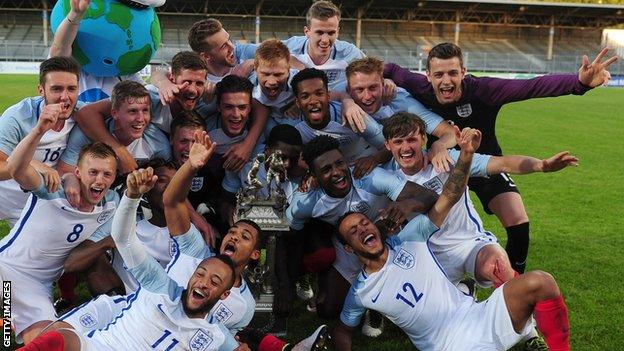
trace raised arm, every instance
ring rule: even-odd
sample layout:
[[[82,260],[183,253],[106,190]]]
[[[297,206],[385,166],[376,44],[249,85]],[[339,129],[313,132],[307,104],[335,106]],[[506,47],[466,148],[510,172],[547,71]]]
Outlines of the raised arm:
[[[94,141],[102,142],[110,146],[115,152],[120,162],[120,172],[123,174],[129,173],[137,168],[136,162],[125,146],[120,143],[107,129],[104,120],[110,115],[112,106],[111,99],[104,99],[85,106],[76,113],[75,119],[81,129],[88,138]]]
[[[44,134],[56,124],[63,108],[61,104],[50,104],[43,107],[36,126],[33,129],[26,137],[19,142],[7,160],[7,168],[12,178],[25,190],[33,190],[38,188],[41,184],[42,178],[35,168],[31,164],[36,148]]]
[[[163,200],[167,225],[171,236],[176,236],[181,235],[189,231],[191,224],[189,210],[187,206],[187,198],[192,180],[197,171],[206,164],[214,152],[217,143],[212,142],[205,131],[201,132],[196,132],[194,136],[194,142],[189,153],[189,158],[176,173],[167,187],[163,195]]]
[[[54,36],[54,40],[50,49],[50,57],[55,57],[59,56],[68,57],[72,56],[72,46],[77,34],[79,25],[82,18],[90,5],[90,0],[71,0],[70,2],[71,10],[70,11],[58,27]]]
[[[463,129],[458,143],[461,148],[460,154],[456,163],[444,185],[443,190],[439,198],[428,213],[429,218],[436,226],[440,227],[444,222],[447,215],[451,209],[459,200],[465,191],[470,173],[470,167],[474,153],[480,144],[481,138],[481,133],[479,130],[468,128]]]
[[[136,212],[142,195],[149,191],[153,187],[157,180],[157,176],[153,174],[153,169],[149,167],[146,169],[141,169],[134,171],[128,175],[126,182],[127,188],[116,211],[112,224],[111,235],[119,252],[128,268],[134,268],[141,264],[148,256],[147,252],[139,240],[136,234]]]
[[[528,174],[538,172],[555,172],[563,169],[569,166],[578,166],[578,158],[570,154],[570,151],[563,151],[543,160],[528,156],[517,155],[507,156],[492,156],[487,165],[487,174],[507,173],[516,174]]]

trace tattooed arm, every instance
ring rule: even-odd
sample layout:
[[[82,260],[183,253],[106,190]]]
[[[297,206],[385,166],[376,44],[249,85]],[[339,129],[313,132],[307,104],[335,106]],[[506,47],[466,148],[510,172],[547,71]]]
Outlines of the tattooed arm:
[[[428,213],[429,218],[436,226],[440,227],[444,222],[446,217],[453,206],[458,202],[465,190],[470,173],[470,168],[473,156],[481,141],[481,132],[475,129],[465,128],[461,133],[458,144],[461,148],[461,151],[457,161],[449,176],[448,180],[445,182],[443,190],[439,198]]]

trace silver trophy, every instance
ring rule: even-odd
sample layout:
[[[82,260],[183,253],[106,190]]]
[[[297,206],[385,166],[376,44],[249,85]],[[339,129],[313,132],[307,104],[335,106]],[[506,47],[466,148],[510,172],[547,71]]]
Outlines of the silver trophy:
[[[237,194],[237,205],[235,213],[235,220],[246,219],[254,221],[267,235],[265,262],[259,264],[252,269],[247,270],[246,276],[256,296],[256,311],[263,312],[272,312],[273,308],[275,276],[275,259],[276,235],[280,232],[289,231],[289,224],[285,217],[285,211],[287,204],[287,199],[281,184],[286,181],[286,171],[281,151],[277,150],[267,158],[263,153],[256,156],[247,177],[247,185],[240,189]],[[266,167],[266,179],[263,181],[257,177],[261,167]]]

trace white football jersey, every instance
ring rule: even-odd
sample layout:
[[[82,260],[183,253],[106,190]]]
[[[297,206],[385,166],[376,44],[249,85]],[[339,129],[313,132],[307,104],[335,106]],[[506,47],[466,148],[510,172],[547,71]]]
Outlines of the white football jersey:
[[[344,91],[346,86],[346,75],[345,71],[348,64],[357,59],[363,58],[365,56],[362,51],[353,44],[342,40],[336,40],[332,48],[329,58],[324,63],[317,65],[313,62],[309,55],[309,41],[307,37],[303,36],[294,36],[284,41],[284,44],[289,48],[291,55],[298,59],[306,68],[315,68],[323,71],[327,74],[330,91]]]
[[[381,126],[371,118],[367,116],[366,129],[362,135],[355,134],[348,126],[344,126],[342,122],[341,108],[341,104],[336,102],[330,102],[329,106],[330,122],[322,129],[315,129],[306,123],[302,116],[302,121],[295,125],[301,136],[304,145],[317,136],[322,135],[328,135],[338,140],[340,144],[340,148],[343,154],[349,163],[354,161],[359,158],[371,155],[377,152],[379,148],[383,147],[384,141]]]
[[[167,266],[176,252],[177,246],[171,238],[167,227],[159,227],[150,223],[149,220],[144,219],[137,222],[136,229],[136,235],[145,248],[147,253],[157,261],[163,268]],[[112,265],[125,286],[126,294],[132,293],[138,289],[138,283],[131,273],[125,268],[123,260],[118,251],[114,248],[112,256]]]
[[[225,299],[218,302],[211,310],[207,317],[210,322],[223,324],[233,335],[247,326],[250,322],[253,316],[255,309],[255,301],[246,281],[242,278],[240,287],[232,287],[230,290],[230,295]],[[205,249],[205,244],[199,233],[196,229],[181,236],[176,237],[174,241],[179,245],[175,255],[166,269],[168,276],[181,286],[186,287],[192,275],[201,261],[207,257],[213,256],[213,254]]]
[[[0,151],[10,156],[16,146],[36,125],[41,111],[45,105],[44,97],[30,97],[23,100],[7,109],[0,118]],[[51,167],[55,167],[67,146],[69,134],[75,124],[73,116],[65,121],[64,126],[60,131],[48,130],[42,137],[36,149],[33,159],[41,162]],[[0,182],[0,192],[3,196],[3,201],[0,202],[0,219],[7,219],[13,225],[17,219],[28,198],[29,194],[22,191],[15,180],[11,179]],[[85,104],[78,103],[77,109]]]
[[[62,272],[64,263],[71,250],[85,240],[90,238],[96,231],[110,231],[110,222],[119,201],[118,195],[110,189],[102,202],[95,206],[94,210],[90,213],[78,211],[71,206],[64,195],[64,191],[62,187],[55,193],[48,193],[42,180],[42,185],[32,192],[17,223],[8,235],[0,241],[0,264],[8,265],[14,270],[33,279],[50,285],[59,278]]]
[[[109,98],[112,94],[113,89],[116,84],[122,81],[135,81],[145,85],[145,83],[138,72],[137,73],[130,75],[110,77],[101,77],[95,76],[81,69],[79,80],[79,92],[78,100],[82,102],[89,103],[95,102],[104,99]]]
[[[357,326],[366,309],[377,310],[402,329],[419,350],[446,350],[445,346],[451,342],[455,335],[449,331],[457,318],[453,318],[459,308],[473,303],[472,298],[461,293],[446,277],[428,248],[426,240],[437,228],[426,215],[418,215],[396,236],[390,237],[385,244],[390,248],[386,263],[380,270],[369,275],[362,271],[348,293],[340,318],[345,325],[353,327]]]
[[[462,270],[452,266],[458,262],[451,257],[454,251],[449,249],[455,246],[470,241],[478,241],[497,242],[496,236],[484,230],[482,222],[471,200],[467,188],[458,202],[452,207],[440,229],[429,240],[429,244],[436,257],[447,273],[456,272],[448,278],[457,283],[462,277]],[[406,175],[393,160],[392,168],[396,169],[395,174],[403,178],[421,185],[441,195],[443,187],[449,176],[449,172],[439,173],[429,164],[417,173],[413,175]],[[471,165],[470,176],[479,177],[487,176],[486,168],[491,155],[475,154]],[[459,150],[449,149],[449,155],[456,161],[459,156]]]

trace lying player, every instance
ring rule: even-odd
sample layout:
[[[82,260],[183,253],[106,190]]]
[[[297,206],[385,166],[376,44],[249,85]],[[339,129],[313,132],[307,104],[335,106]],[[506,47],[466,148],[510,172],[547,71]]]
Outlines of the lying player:
[[[43,136],[54,127],[66,112],[59,104],[42,112],[35,127],[16,147],[7,162],[8,171],[21,188],[31,192],[30,196],[17,224],[0,243],[0,275],[3,281],[12,281],[15,293],[12,300],[12,321],[18,338],[28,342],[34,338],[42,328],[55,319],[55,311],[52,302],[52,283],[58,279],[63,269],[63,264],[71,249],[87,239],[97,231],[107,231],[118,200],[116,193],[108,190],[116,177],[116,161],[114,153],[108,146],[100,143],[86,145],[79,154],[77,165],[73,170],[79,181],[81,191],[80,204],[73,208],[66,199],[62,186],[55,193],[46,190],[44,178],[30,163]],[[50,225],[50,219],[54,219],[54,225]]]
[[[53,351],[70,350],[120,350],[125,349],[142,350],[161,346],[172,348],[176,345],[186,351],[200,347],[206,350],[235,350],[239,345],[223,325],[209,322],[206,317],[210,310],[218,301],[226,298],[235,280],[234,265],[229,257],[221,255],[203,260],[196,269],[185,288],[180,287],[167,275],[165,271],[146,251],[136,236],[135,231],[136,222],[135,215],[141,196],[152,188],[157,180],[152,168],[136,170],[127,177],[127,188],[113,221],[112,235],[116,245],[127,267],[141,285],[139,289],[129,300],[129,306],[108,327],[83,335],[72,329],[60,329],[43,334],[21,350],[25,351],[44,349]]]
[[[447,278],[430,251],[427,241],[444,222],[448,214],[465,192],[473,154],[479,146],[481,134],[476,130],[467,128],[462,131],[460,143],[461,152],[438,200],[426,215],[419,215],[410,221],[399,234],[384,240],[379,230],[366,215],[359,213],[349,213],[341,218],[338,224],[338,235],[348,251],[356,254],[363,266],[363,270],[349,292],[339,322],[334,331],[337,350],[351,350],[351,333],[367,308],[379,311],[407,333],[412,343],[420,350],[448,350],[507,349],[513,346],[532,329],[531,317],[533,313],[538,327],[543,334],[550,350],[569,350],[569,325],[565,303],[554,279],[545,272],[533,271],[511,280],[495,290],[487,300],[477,303],[459,291]]]

